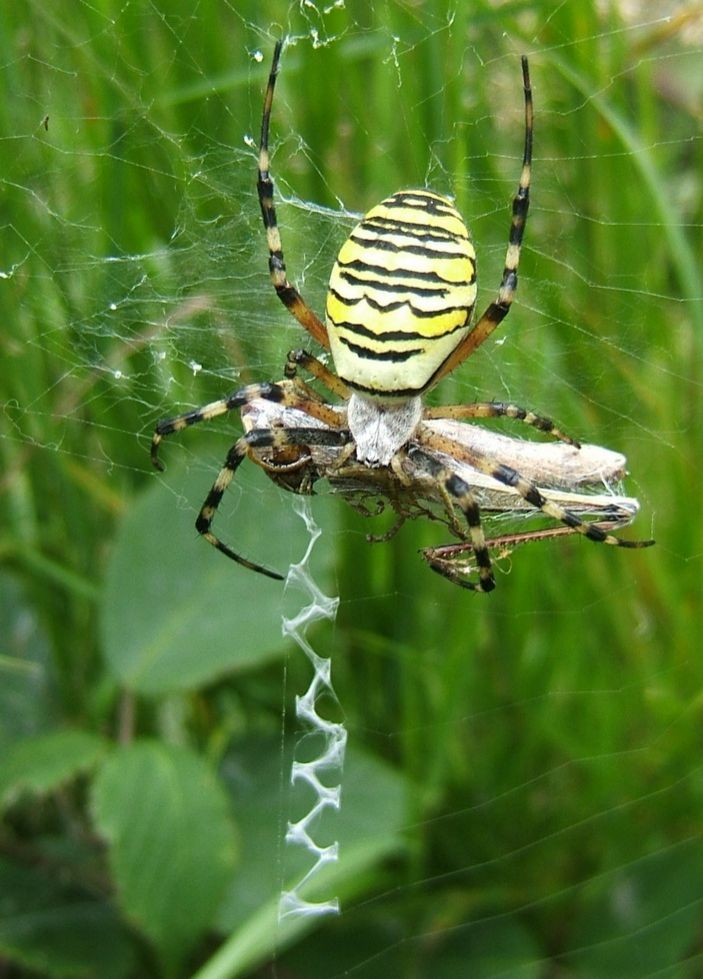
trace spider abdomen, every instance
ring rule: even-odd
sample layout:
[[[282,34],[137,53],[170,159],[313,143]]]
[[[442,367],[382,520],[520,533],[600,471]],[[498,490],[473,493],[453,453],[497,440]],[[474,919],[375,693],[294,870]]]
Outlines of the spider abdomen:
[[[436,371],[468,331],[476,295],[476,258],[465,222],[448,199],[429,190],[406,190],[397,192],[369,211],[342,246],[332,271],[326,305],[326,323],[336,371],[344,382],[367,397],[413,397],[428,387]]]

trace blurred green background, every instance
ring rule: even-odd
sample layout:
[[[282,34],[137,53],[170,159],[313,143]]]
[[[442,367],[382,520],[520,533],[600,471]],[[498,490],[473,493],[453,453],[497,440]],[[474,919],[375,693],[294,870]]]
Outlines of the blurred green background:
[[[0,37],[1,386],[0,631],[0,972],[5,976],[223,979],[237,975],[464,977],[696,977],[703,973],[703,827],[700,455],[701,450],[703,13],[700,4],[418,2],[70,4],[8,7]],[[292,702],[309,684],[309,664],[281,638],[281,615],[294,613],[304,597],[229,563],[195,537],[194,517],[240,425],[235,416],[167,440],[163,476],[150,470],[147,448],[156,419],[208,402],[251,380],[280,378],[285,351],[306,341],[270,289],[254,181],[262,96],[274,39],[288,34],[272,123],[273,168],[289,272],[313,307],[322,311],[327,275],[354,217],[399,187],[427,184],[455,197],[477,240],[481,308],[493,298],[501,273],[523,139],[519,54],[530,54],[536,116],[533,196],[516,306],[496,336],[431,396],[437,402],[506,398],[550,415],[576,437],[626,452],[631,474],[624,489],[643,505],[629,536],[657,537],[656,549],[628,553],[574,539],[524,548],[501,566],[491,596],[467,594],[427,570],[416,549],[447,541],[438,525],[410,524],[388,543],[369,545],[364,535],[386,529],[322,493],[311,505],[323,532],[310,563],[323,591],[341,596],[337,622],[309,630],[316,651],[332,657],[333,682],[350,739],[339,816],[325,818],[319,837],[341,842],[340,862],[309,896],[342,899],[340,916],[276,921],[277,896],[310,864],[282,846],[286,821],[299,813],[286,785],[297,722]],[[243,553],[283,570],[301,557],[309,540],[294,501],[248,466],[224,501],[215,529]]]

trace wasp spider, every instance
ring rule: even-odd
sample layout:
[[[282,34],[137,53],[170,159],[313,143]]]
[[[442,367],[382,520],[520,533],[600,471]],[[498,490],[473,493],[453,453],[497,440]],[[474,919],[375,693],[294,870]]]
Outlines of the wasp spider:
[[[527,58],[522,58],[525,123],[523,163],[514,201],[505,265],[497,297],[472,326],[472,317],[476,296],[476,256],[466,224],[449,199],[428,189],[399,190],[367,213],[342,246],[331,273],[324,323],[314,314],[287,276],[269,169],[269,124],[282,44],[276,44],[264,101],[258,164],[258,197],[267,238],[271,281],[280,300],[318,344],[332,353],[336,374],[306,351],[294,350],[288,355],[284,380],[249,385],[223,399],[158,424],[152,440],[152,460],[159,469],[158,448],[163,437],[238,408],[246,412],[258,400],[276,405],[296,420],[250,428],[232,447],[197,517],[196,529],[218,550],[245,567],[279,580],[283,576],[236,553],[212,532],[212,522],[223,495],[242,461],[248,457],[264,468],[278,484],[308,494],[316,478],[346,471],[352,482],[377,481],[402,517],[405,503],[427,495],[428,484],[448,512],[451,529],[468,544],[476,570],[476,580],[458,582],[473,590],[488,592],[496,586],[488,546],[483,530],[476,487],[465,476],[466,466],[511,490],[526,505],[594,541],[632,548],[652,543],[625,541],[558,502],[500,456],[473,446],[470,439],[453,438],[431,422],[442,419],[455,422],[500,417],[515,419],[578,448],[578,444],[558,430],[549,419],[509,403],[486,402],[425,408],[421,396],[457,367],[485,341],[509,312],[516,291],[519,257],[529,206],[533,127],[533,107]],[[302,368],[342,402],[339,406],[327,403],[297,375]],[[334,462],[327,470],[314,464],[315,454],[326,448],[333,451]],[[447,572],[444,553],[429,564],[455,582],[459,576]]]

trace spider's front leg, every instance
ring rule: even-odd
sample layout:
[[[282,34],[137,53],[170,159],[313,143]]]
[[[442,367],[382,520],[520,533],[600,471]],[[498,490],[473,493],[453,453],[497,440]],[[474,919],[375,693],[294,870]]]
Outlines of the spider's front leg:
[[[195,410],[158,422],[152,437],[151,450],[151,460],[154,467],[163,472],[164,466],[158,456],[160,444],[163,438],[198,423],[209,421],[235,409],[240,409],[255,400],[262,399],[287,407],[297,408],[316,418],[331,427],[336,427],[340,419],[334,410],[318,400],[306,396],[298,391],[292,381],[285,380],[278,382],[267,382],[252,384],[238,390],[226,398],[215,401]]]
[[[302,428],[294,429],[276,428],[272,429],[255,429],[240,438],[230,449],[224,463],[203,504],[196,520],[196,529],[212,546],[240,565],[276,580],[283,580],[283,576],[277,572],[244,558],[217,537],[210,529],[222,498],[242,462],[254,452],[264,449],[271,449],[273,453],[284,454],[289,447],[303,448],[311,445],[326,446],[344,446],[351,437],[348,431],[313,428]]]

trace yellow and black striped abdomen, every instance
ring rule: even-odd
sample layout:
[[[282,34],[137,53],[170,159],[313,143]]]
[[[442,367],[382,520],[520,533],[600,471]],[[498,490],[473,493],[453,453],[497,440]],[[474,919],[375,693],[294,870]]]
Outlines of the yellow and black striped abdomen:
[[[410,397],[424,390],[441,364],[467,333],[476,295],[475,253],[462,217],[447,198],[427,190],[404,190],[396,193],[368,212],[342,246],[331,275],[326,310],[326,323],[337,375],[351,387],[370,397]]]

